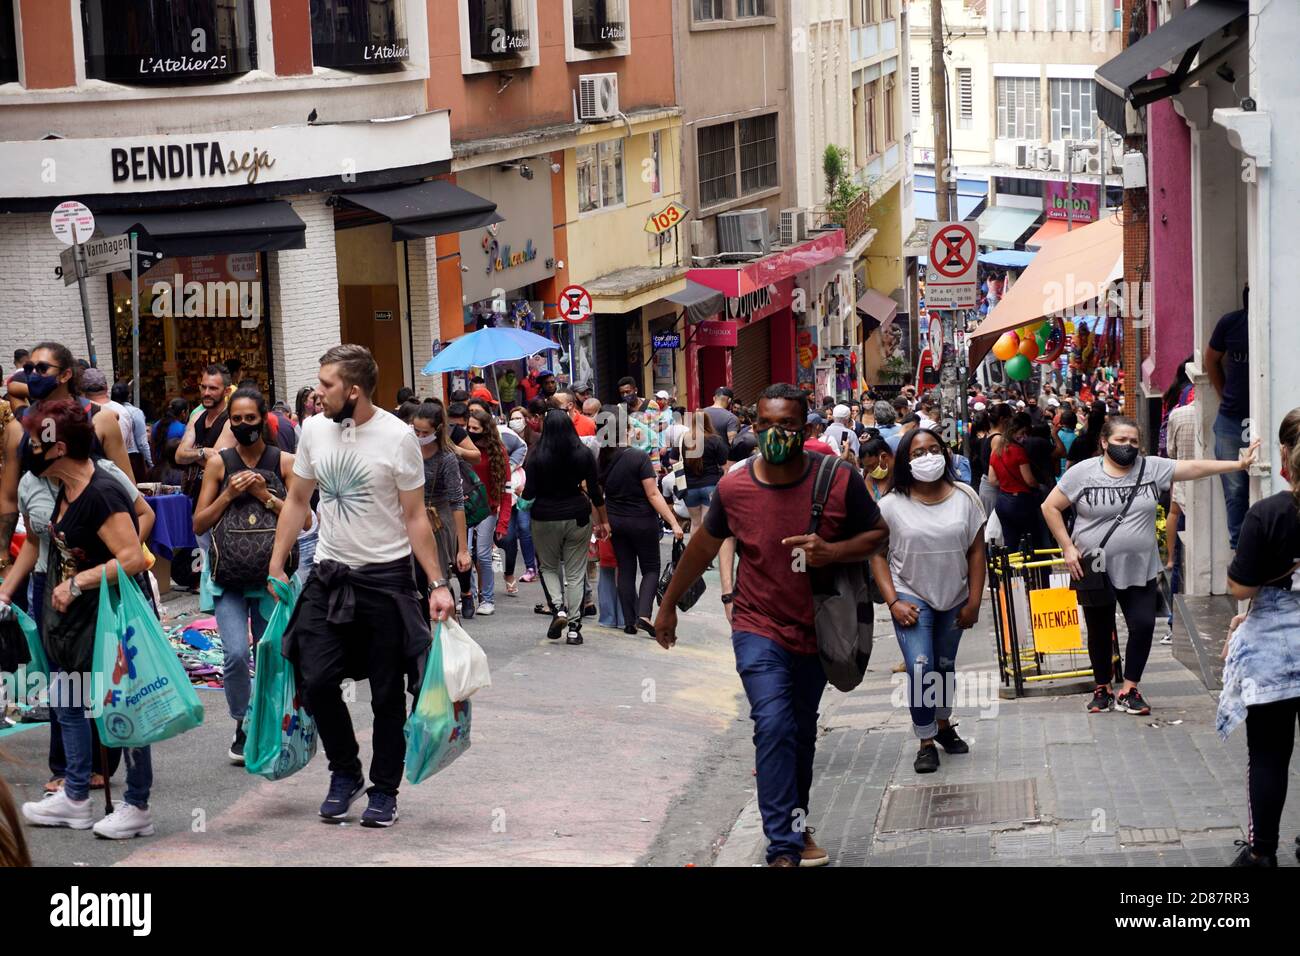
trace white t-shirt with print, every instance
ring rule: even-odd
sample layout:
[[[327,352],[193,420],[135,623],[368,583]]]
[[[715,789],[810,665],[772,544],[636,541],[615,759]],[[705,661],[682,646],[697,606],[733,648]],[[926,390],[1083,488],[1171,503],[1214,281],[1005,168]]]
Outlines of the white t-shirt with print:
[[[343,427],[324,415],[310,416],[303,425],[293,470],[296,476],[317,481],[320,494],[318,542],[314,560],[334,560],[351,567],[391,562],[407,556],[411,551],[398,491],[422,490],[425,480],[422,457],[413,431],[392,414],[376,407],[372,418],[360,426]]]

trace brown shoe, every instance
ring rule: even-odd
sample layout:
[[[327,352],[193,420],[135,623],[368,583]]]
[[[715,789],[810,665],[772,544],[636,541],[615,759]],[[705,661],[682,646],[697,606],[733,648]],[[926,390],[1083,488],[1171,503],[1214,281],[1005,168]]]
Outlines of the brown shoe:
[[[781,856],[767,865],[770,867],[788,867],[795,868],[801,865],[794,857],[788,856]]]
[[[801,855],[799,867],[815,867],[827,865],[829,861],[829,854],[816,843],[812,836],[813,830],[810,828],[805,831],[804,838],[805,845]]]

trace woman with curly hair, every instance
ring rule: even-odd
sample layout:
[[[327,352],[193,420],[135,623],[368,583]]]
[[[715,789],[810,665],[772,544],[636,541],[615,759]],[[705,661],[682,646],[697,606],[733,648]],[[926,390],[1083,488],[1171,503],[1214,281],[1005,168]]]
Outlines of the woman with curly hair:
[[[508,531],[513,500],[509,484],[510,474],[509,459],[493,416],[478,405],[469,407],[466,429],[476,448],[482,453],[478,462],[472,466],[488,492],[489,514],[472,531],[471,552],[477,564],[479,581],[477,587],[479,602],[476,613],[480,615],[491,615],[494,611],[494,574],[492,562],[493,547],[504,542]],[[463,600],[471,600],[467,594]]]

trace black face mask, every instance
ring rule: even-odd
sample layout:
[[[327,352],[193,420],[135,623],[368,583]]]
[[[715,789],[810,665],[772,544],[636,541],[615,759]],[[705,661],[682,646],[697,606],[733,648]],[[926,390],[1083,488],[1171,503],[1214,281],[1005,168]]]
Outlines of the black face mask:
[[[357,404],[357,398],[350,398],[344,404],[337,414],[330,416],[331,420],[338,424],[342,425],[353,419]]]
[[[51,459],[46,456],[53,446],[41,446],[42,452],[40,456],[33,454],[29,445],[27,452],[24,456],[23,467],[38,477],[44,474],[48,467],[58,459]]]
[[[232,433],[237,441],[244,446],[253,446],[262,436],[264,426],[260,423],[243,423],[230,426]]]
[[[1139,449],[1133,445],[1122,445],[1108,444],[1106,448],[1106,454],[1113,462],[1121,467],[1129,467],[1135,462],[1139,454]]]

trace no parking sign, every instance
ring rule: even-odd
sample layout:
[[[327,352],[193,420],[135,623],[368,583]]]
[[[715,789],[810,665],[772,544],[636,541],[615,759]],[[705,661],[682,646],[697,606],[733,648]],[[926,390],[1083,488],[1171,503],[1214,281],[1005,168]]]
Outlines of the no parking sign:
[[[977,225],[962,222],[931,223],[929,230],[929,252],[926,279],[926,305],[928,309],[955,309],[974,308],[977,303],[977,262],[978,250]]]

